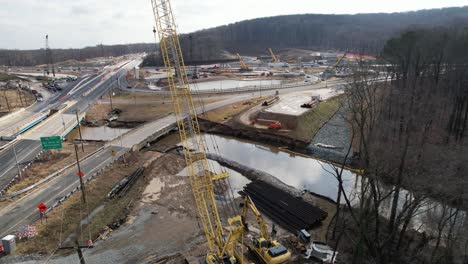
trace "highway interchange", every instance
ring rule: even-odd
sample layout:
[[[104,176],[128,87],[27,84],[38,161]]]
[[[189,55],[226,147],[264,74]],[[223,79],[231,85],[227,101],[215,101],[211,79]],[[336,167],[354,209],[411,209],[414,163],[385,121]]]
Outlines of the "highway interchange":
[[[40,218],[36,207],[41,201],[49,205],[58,204],[64,196],[77,189],[79,182],[75,168],[70,168],[52,178],[47,182],[21,196],[19,199],[13,201],[6,206],[0,209],[0,237],[12,232],[23,225],[32,223]],[[117,84],[118,78],[126,74],[127,70],[139,64],[140,60],[136,59],[130,62],[120,69],[108,75],[106,79],[102,79],[98,76],[104,76],[103,73],[80,78],[64,90],[61,95],[34,107],[36,111],[45,111],[53,107],[73,100],[74,104],[62,113],[75,117],[75,110],[82,114],[111,87]],[[108,143],[89,157],[84,159],[80,163],[85,174],[85,180],[117,159],[136,145],[140,144],[153,135],[174,124],[175,118],[172,114],[139,127],[117,139]],[[22,139],[18,140],[15,147],[18,159],[23,167],[30,162],[41,150],[40,144],[37,137],[36,139]],[[9,148],[0,153],[1,166],[0,177],[0,186],[3,186],[17,174],[13,150]],[[196,109],[199,113],[221,107],[259,95],[274,95],[276,90],[252,91],[248,93],[241,93],[233,94],[224,100],[206,105],[203,109]],[[304,86],[282,89],[281,94],[302,90],[326,88],[323,83]],[[340,86],[345,82],[329,82],[327,87]],[[44,122],[55,122],[62,121],[57,114],[54,119],[43,121]],[[112,149],[117,153],[113,157]],[[26,131],[25,135],[33,134]],[[23,134],[20,138],[24,138]]]

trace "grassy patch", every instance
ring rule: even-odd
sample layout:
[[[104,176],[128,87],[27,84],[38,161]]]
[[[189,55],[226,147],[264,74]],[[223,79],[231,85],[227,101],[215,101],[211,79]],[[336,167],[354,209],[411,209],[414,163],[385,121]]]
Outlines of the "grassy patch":
[[[202,117],[213,122],[222,122],[230,119],[236,115],[249,108],[265,100],[266,97],[257,97],[251,99],[239,102],[232,104],[219,108],[209,111],[203,115],[200,117]]]
[[[113,104],[114,108],[122,110],[119,116],[119,121],[126,122],[145,122],[154,120],[159,118],[170,113],[174,112],[174,107],[172,103],[168,102],[141,103],[137,102],[133,102],[133,100],[129,100],[127,104],[117,103]],[[92,107],[90,111],[88,111],[86,117],[87,121],[92,122],[103,120],[108,118],[107,114],[110,110],[110,104],[100,104]],[[205,105],[214,102],[221,100],[219,99],[208,99],[203,101]],[[194,102],[196,107],[202,104],[198,100]]]
[[[330,99],[326,101],[322,102],[316,107],[315,107],[301,116],[300,115],[297,127],[294,131],[291,131],[291,136],[295,138],[308,141],[312,140],[313,136],[316,134],[323,124],[329,120],[336,112],[339,108],[341,104],[342,96],[338,96]]]
[[[16,109],[26,107],[30,105],[35,101],[35,97],[32,94],[20,89],[7,89],[3,90],[0,90],[0,112],[6,112],[13,111]]]
[[[6,73],[0,73],[0,81],[6,81],[14,79],[18,79],[18,77],[14,75],[4,74]]]
[[[69,143],[64,143],[62,150],[52,150],[50,153],[41,155],[41,157],[31,165],[32,166],[22,173],[22,179],[13,185],[8,189],[7,193],[13,193],[33,184],[68,165],[75,163],[76,159],[74,151],[74,145]],[[94,144],[92,145],[85,145],[85,152],[81,152],[81,146],[79,149],[79,157],[82,158],[87,155],[93,152],[103,144]]]
[[[145,184],[143,176],[136,183],[125,197],[113,199],[107,202],[107,194],[112,188],[114,184],[137,169],[142,163],[140,154],[134,154],[127,158],[127,166],[121,162],[117,162],[113,167],[97,177],[90,184],[86,185],[86,195],[88,203],[88,209],[82,201],[81,192],[76,192],[60,206],[48,214],[48,219],[41,224],[39,221],[35,223],[38,233],[37,237],[27,240],[18,242],[18,249],[16,255],[24,254],[41,253],[50,254],[57,246],[61,242],[74,233],[78,236],[80,243],[85,245],[91,233],[91,239],[95,240],[104,226],[117,220],[124,217],[127,209],[135,198],[139,196],[141,189]],[[79,222],[85,218],[89,207],[89,213],[104,203],[106,206],[93,217],[89,226],[84,226],[80,228]]]

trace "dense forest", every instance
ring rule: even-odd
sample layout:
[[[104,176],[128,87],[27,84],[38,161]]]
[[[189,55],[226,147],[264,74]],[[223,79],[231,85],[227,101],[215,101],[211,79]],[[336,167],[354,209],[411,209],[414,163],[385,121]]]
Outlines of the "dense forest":
[[[248,20],[182,35],[181,40],[182,49],[186,60],[206,60],[219,59],[224,51],[254,55],[265,53],[268,46],[277,50],[288,48],[301,48],[363,51],[369,54],[376,54],[380,51],[387,39],[396,36],[408,28],[418,28],[457,25],[468,25],[468,5],[467,7],[424,10],[412,12],[345,15],[331,15],[309,14],[268,17]],[[157,48],[152,44],[131,44],[127,45],[98,46],[81,49],[61,49],[53,50],[55,61],[62,61],[72,59],[80,60],[98,56],[116,56],[136,52],[153,52]],[[33,65],[45,63],[45,50],[0,50],[0,65]]]
[[[92,47],[87,47],[80,49],[52,49],[53,59],[56,62],[61,62],[69,60],[76,60],[80,61],[91,58],[113,56],[119,56],[132,53],[149,52],[154,52],[158,47],[152,43],[140,43],[138,44],[114,45],[99,45]],[[0,50],[0,65],[15,66],[32,66],[46,63],[46,54],[45,49],[31,50]]]
[[[342,106],[347,110],[344,115],[352,129],[353,145],[355,162],[363,169],[363,176],[360,180],[358,189],[354,194],[344,191],[342,173],[344,168],[336,165],[332,171],[338,182],[340,190],[337,195],[338,204],[344,201],[345,206],[337,206],[337,213],[334,217],[335,222],[329,238],[338,247],[341,257],[347,257],[350,263],[468,263],[466,213],[468,198],[466,194],[468,164],[468,70],[466,62],[468,58],[468,28],[444,28],[410,30],[385,42],[380,58],[386,62],[379,71],[386,79],[376,83],[364,64],[355,73],[351,82],[346,86],[347,96]],[[351,243],[339,242],[352,236]]]

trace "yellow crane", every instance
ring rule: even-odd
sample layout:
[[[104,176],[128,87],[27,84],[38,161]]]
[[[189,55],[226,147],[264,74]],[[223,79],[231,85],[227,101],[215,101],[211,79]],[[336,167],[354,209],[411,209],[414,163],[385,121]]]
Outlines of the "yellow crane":
[[[207,264],[243,263],[243,252],[237,248],[239,241],[243,239],[243,229],[242,220],[240,215],[228,218],[226,227],[223,227],[217,207],[212,182],[228,178],[228,173],[215,174],[211,173],[206,155],[207,146],[200,134],[200,129],[197,117],[197,112],[193,102],[180,45],[170,1],[166,0],[151,0],[156,27],[160,43],[161,55],[163,59],[166,71],[179,133],[188,170],[191,186],[200,220],[207,242],[209,251],[206,257]],[[174,68],[175,75],[171,74]]]
[[[347,53],[346,51],[340,58],[338,58],[337,62],[331,67],[335,68],[338,67],[342,60],[346,57]]]
[[[277,57],[273,52],[271,48],[268,48],[269,53],[270,52],[272,60],[272,62],[277,63],[281,61],[277,58]]]
[[[249,209],[253,213],[260,228],[260,237],[252,237],[252,245],[248,245],[250,249],[254,251],[259,258],[266,264],[276,264],[285,263],[289,261],[291,254],[289,250],[276,240],[272,239],[269,234],[265,223],[259,211],[249,196],[245,194],[244,199],[244,203],[243,207],[242,216],[243,221],[246,220]],[[245,222],[244,225],[248,230],[248,226]]]
[[[252,71],[252,69],[245,63],[243,59],[239,54],[238,52],[237,54],[236,54],[240,64],[240,70],[243,71]]]

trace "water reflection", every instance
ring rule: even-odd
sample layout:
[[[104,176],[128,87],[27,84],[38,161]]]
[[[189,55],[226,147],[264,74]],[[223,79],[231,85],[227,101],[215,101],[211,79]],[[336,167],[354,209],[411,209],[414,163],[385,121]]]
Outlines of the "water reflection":
[[[261,145],[248,141],[214,135],[205,135],[209,153],[217,154],[246,166],[268,173],[285,183],[301,190],[307,190],[329,198],[336,201],[338,189],[338,183],[332,171],[333,167],[329,164],[310,158],[291,154],[274,147]],[[463,225],[466,213],[428,198],[423,198],[412,214],[414,216],[410,224],[411,228],[420,231],[433,232],[434,221],[457,213],[455,228]],[[369,179],[355,174],[348,170],[344,170],[342,177],[344,181],[344,189],[352,205],[357,206],[361,203],[361,193],[369,193],[368,187]],[[384,199],[379,207],[381,216],[389,218],[394,186],[378,183],[380,192],[380,199]],[[415,196],[409,191],[402,189],[400,192],[397,212],[407,213],[406,207],[414,202]],[[232,176],[232,183],[237,193],[246,182],[242,181],[243,176],[235,171],[229,170]],[[341,198],[341,203],[346,202]]]
[[[251,86],[265,86],[281,84],[283,82],[280,80],[224,80],[220,81],[213,81],[201,82],[194,84],[190,84],[190,89],[201,90],[219,90],[239,88]]]

